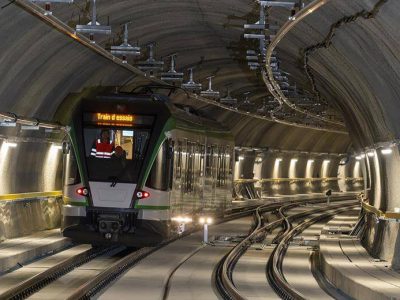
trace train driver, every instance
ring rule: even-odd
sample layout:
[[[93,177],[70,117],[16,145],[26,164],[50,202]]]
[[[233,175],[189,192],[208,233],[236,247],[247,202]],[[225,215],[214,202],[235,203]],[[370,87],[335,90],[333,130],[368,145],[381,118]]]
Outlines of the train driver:
[[[91,152],[91,156],[98,158],[104,158],[108,159],[111,158],[115,151],[114,143],[111,141],[110,136],[110,131],[107,129],[102,129],[100,134],[100,138],[95,140],[92,146]]]

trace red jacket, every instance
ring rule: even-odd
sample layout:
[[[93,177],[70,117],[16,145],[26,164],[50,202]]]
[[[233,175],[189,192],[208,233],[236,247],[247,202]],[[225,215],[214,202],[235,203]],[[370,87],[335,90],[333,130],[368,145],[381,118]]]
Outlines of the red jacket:
[[[97,140],[96,140],[92,147],[91,152],[91,156],[93,156],[97,158],[111,158],[111,157],[114,153],[114,143],[111,142],[107,143],[102,143],[100,139],[99,139]]]

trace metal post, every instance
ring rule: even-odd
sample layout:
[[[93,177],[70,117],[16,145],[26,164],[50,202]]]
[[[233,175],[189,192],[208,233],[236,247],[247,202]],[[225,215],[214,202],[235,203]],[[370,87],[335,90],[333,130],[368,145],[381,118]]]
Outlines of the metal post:
[[[124,45],[127,45],[128,43],[128,23],[124,24]]]
[[[91,25],[96,25],[97,22],[96,17],[96,0],[92,0],[92,16]]]
[[[206,223],[204,223],[203,228],[203,241],[204,243],[208,243],[208,224]]]

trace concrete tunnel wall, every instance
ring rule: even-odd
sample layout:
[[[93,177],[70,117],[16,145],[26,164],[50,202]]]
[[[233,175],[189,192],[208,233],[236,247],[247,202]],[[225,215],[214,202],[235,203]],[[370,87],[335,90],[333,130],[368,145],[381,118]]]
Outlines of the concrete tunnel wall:
[[[242,151],[237,153],[237,158],[235,164],[235,175],[236,184],[240,184],[240,179],[255,179],[254,185],[259,194],[263,197],[300,194],[323,193],[330,189],[335,192],[361,192],[364,188],[364,183],[362,170],[360,161],[352,157],[345,165],[340,165],[343,159],[337,155],[321,154],[312,154],[300,153],[296,154],[288,152],[272,152],[256,153],[256,151]]]
[[[41,192],[61,191],[62,187],[62,155],[60,149],[60,144],[57,140],[49,141],[44,140],[37,137],[28,137],[26,136],[17,138],[0,141],[0,172],[1,176],[0,187],[0,197],[6,197],[0,199],[0,240],[17,237],[33,233],[41,230],[52,229],[60,226],[62,197],[58,196],[47,196]],[[18,194],[19,198],[13,199],[11,194]]]
[[[398,54],[400,35],[398,28],[399,20],[400,2],[391,0],[385,1],[359,0],[355,1],[338,0],[329,2],[294,28],[282,41],[279,46],[286,69],[307,87],[311,85],[304,70],[304,50],[315,45],[314,49],[308,56],[308,63],[315,81],[315,85],[323,97],[342,112],[356,152],[362,153],[373,152],[375,156],[367,158],[371,176],[371,188],[366,192],[370,204],[383,211],[392,211],[396,207],[400,207],[399,189],[400,179],[398,175],[400,171],[398,146],[389,146],[399,138],[400,130],[398,119],[400,112],[399,98],[400,58]],[[363,237],[364,244],[372,255],[390,261],[394,268],[400,268],[400,254],[399,224],[384,220],[378,220],[370,215],[367,218],[367,229]],[[334,30],[333,38],[324,44],[331,29],[339,20],[343,20]],[[380,150],[385,147],[391,147],[393,153],[384,156]]]
[[[398,99],[400,88],[398,84],[400,59],[395,50],[399,48],[398,14],[400,7],[399,1],[388,0],[380,8],[378,13],[369,19],[359,18],[338,28],[329,46],[318,49],[309,56],[309,63],[315,79],[316,86],[324,97],[343,114],[350,133],[350,139],[346,136],[290,127],[245,117],[238,118],[236,114],[198,103],[191,104],[226,124],[233,130],[238,145],[327,152],[347,152],[351,141],[357,151],[362,151],[364,147],[375,147],[376,143],[394,140],[399,137],[400,126],[397,120],[400,110]],[[0,33],[2,39],[0,69],[4,75],[0,80],[0,111],[11,111],[18,114],[52,120],[56,111],[69,92],[80,92],[83,88],[104,85],[121,85],[134,81],[132,74],[53,29],[18,7],[11,5],[0,12],[0,23],[3,29]],[[375,5],[381,1],[365,0],[347,1],[331,1],[295,27],[281,43],[277,51],[284,70],[291,73],[300,86],[311,87],[302,65],[304,49],[321,42],[327,35],[332,25],[343,17],[353,15],[363,10],[372,11]],[[391,209],[400,205],[397,189],[399,185],[399,159],[398,150],[395,146],[392,158],[382,157],[379,151],[370,166],[371,174],[371,188],[368,194],[371,204],[380,209]],[[393,254],[399,252],[398,226],[382,221],[378,224],[371,218],[365,238],[369,250],[379,256],[393,261],[394,266],[399,266],[398,258]],[[241,9],[241,3],[236,1],[234,7],[244,15],[250,13],[249,8]],[[209,74],[214,65],[205,66],[202,74]],[[171,51],[170,44],[159,50],[164,54]],[[386,240],[391,242],[389,247],[382,247]],[[117,22],[126,18],[123,11]],[[43,159],[43,154],[38,154],[35,160]],[[225,2],[221,0],[221,7],[226,8]],[[304,167],[304,162],[299,160],[298,164]],[[225,84],[222,79],[216,86]],[[236,86],[238,91],[246,86]],[[221,26],[219,19],[214,26]],[[232,41],[239,35],[232,34]],[[112,1],[114,12],[116,3]],[[222,60],[219,56],[215,61]],[[248,79],[240,81],[247,83]],[[242,5],[247,7],[249,2]],[[176,48],[182,47],[177,43]]]

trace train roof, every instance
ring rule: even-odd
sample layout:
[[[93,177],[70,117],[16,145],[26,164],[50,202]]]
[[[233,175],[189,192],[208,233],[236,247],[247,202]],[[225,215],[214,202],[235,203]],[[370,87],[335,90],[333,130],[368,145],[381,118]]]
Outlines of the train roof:
[[[128,107],[133,109],[139,106],[146,112],[151,113],[162,113],[168,111],[175,120],[177,128],[188,130],[199,130],[207,132],[222,133],[229,135],[231,134],[230,130],[215,120],[211,119],[206,116],[202,115],[194,108],[188,105],[172,103],[169,97],[161,94],[149,93],[114,93],[110,94],[97,95],[95,99],[87,99],[83,101],[83,108],[86,110],[93,108],[100,109],[107,109],[117,105],[127,105]],[[103,103],[102,107],[99,106],[99,103]]]

